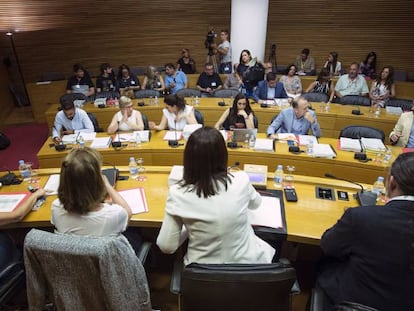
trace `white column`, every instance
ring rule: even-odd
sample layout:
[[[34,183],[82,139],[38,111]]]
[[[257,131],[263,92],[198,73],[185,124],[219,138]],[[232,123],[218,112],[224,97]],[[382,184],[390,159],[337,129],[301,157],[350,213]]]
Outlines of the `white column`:
[[[232,0],[231,7],[231,34],[230,39],[232,50],[232,63],[238,63],[241,51],[245,49],[249,50],[254,58],[255,56],[259,61],[264,61],[266,37],[267,31],[268,5],[270,1],[267,0]]]

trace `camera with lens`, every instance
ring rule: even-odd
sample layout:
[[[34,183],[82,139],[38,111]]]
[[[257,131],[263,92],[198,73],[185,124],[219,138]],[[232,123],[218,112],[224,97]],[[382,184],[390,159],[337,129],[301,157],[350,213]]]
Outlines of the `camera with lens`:
[[[209,50],[209,55],[212,55],[213,53],[213,48],[212,46],[217,35],[212,27],[211,27],[206,36],[205,43],[204,41],[205,47],[205,48]]]

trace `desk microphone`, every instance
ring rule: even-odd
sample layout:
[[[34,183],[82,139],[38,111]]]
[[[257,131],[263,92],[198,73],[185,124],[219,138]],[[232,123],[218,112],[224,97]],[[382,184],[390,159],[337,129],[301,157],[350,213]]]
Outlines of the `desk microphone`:
[[[168,145],[171,147],[178,147],[179,145],[177,137],[176,122],[176,120],[174,120],[174,128],[175,140],[168,140]]]
[[[111,144],[113,148],[120,148],[122,145],[120,139],[119,130],[119,126],[120,122],[118,120],[118,126],[116,132],[117,137],[118,135],[118,139],[117,141],[113,141]]]
[[[349,180],[341,178],[339,178],[334,175],[327,173],[325,173],[325,177],[348,182],[357,185],[362,189],[356,193],[356,198],[360,206],[363,206],[376,205],[377,195],[377,194],[370,191],[364,191],[364,189],[362,185],[356,182]]]

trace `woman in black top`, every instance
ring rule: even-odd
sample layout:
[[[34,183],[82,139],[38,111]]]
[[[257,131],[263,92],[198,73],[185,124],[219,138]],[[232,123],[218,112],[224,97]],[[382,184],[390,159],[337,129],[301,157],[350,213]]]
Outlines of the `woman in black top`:
[[[190,57],[189,49],[185,48],[182,51],[182,57],[178,59],[177,64],[177,70],[181,70],[182,71],[186,74],[192,74],[196,73],[196,65],[194,59]]]
[[[226,109],[220,118],[215,125],[216,130],[221,128],[221,127],[227,130],[230,130],[230,128],[243,128],[252,129],[258,126],[254,124],[254,114],[250,106],[249,101],[245,94],[240,93],[234,98],[233,104],[231,108]]]

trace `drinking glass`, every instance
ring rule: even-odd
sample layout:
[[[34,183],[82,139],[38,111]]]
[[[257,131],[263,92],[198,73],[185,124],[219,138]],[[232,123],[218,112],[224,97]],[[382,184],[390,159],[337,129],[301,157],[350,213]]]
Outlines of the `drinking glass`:
[[[137,159],[138,169],[138,174],[143,174],[145,171],[145,167],[144,169],[143,162],[144,164],[143,158],[139,158]]]
[[[294,178],[295,166],[291,165],[287,165],[286,167],[287,171],[286,180],[286,187],[289,188],[294,188]]]

